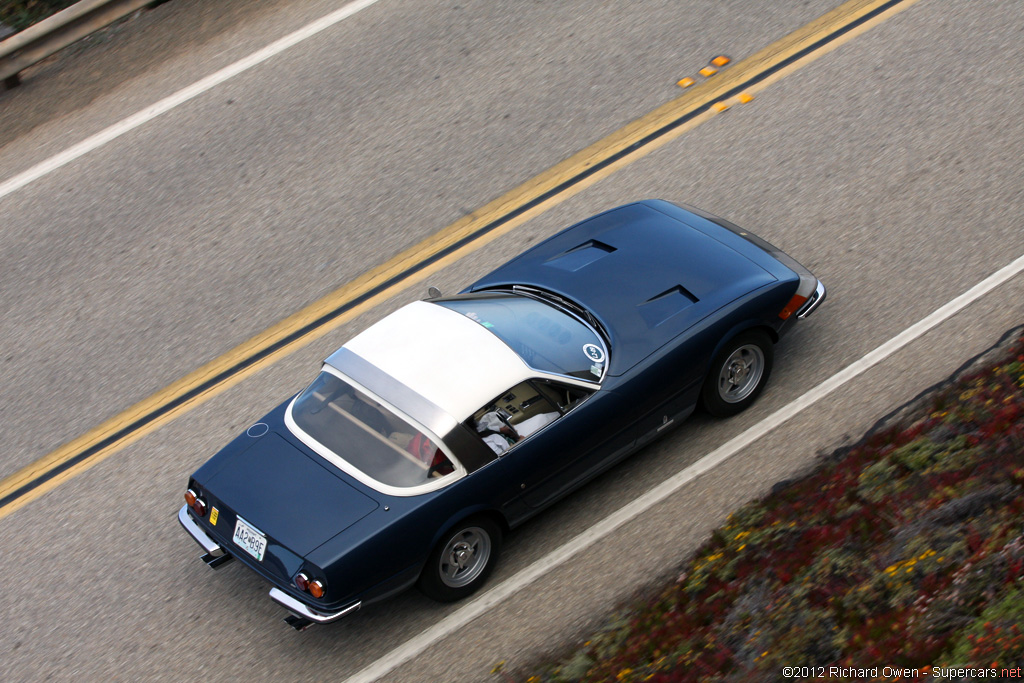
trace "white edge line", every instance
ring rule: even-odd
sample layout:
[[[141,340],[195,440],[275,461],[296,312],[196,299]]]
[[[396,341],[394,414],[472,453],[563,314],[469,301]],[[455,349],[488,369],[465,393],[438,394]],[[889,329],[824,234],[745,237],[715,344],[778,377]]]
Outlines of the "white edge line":
[[[305,26],[238,61],[188,86],[93,135],[65,150],[16,175],[0,184],[0,200],[10,194],[182,104],[208,91],[218,85],[262,63],[295,45],[344,20],[379,1],[375,0],[357,0]]]
[[[602,520],[557,549],[548,554],[380,658],[373,664],[347,679],[345,683],[371,683],[396,669],[518,591],[664,500],[688,483],[719,465],[771,431],[864,372],[887,358],[1004,283],[1024,271],[1024,254],[978,284],[761,421]]]

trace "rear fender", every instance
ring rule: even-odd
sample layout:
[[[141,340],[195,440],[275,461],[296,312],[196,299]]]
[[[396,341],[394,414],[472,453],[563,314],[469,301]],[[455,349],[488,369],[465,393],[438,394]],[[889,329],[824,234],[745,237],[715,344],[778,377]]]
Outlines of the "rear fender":
[[[456,527],[460,524],[474,517],[482,516],[491,520],[500,527],[503,534],[510,530],[510,524],[503,514],[496,510],[481,505],[468,510],[460,510],[457,514],[452,516],[445,524],[440,527],[440,531],[433,538],[430,546],[430,550],[436,547],[439,542]],[[422,560],[426,562],[426,556]]]

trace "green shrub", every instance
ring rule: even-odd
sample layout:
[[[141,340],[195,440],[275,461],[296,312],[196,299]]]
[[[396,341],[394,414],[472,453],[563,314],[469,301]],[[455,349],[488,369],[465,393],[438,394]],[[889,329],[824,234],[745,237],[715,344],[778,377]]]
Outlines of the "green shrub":
[[[57,12],[74,4],[78,0],[0,0],[0,22],[16,31],[22,30],[33,24],[38,22]]]
[[[683,565],[678,580],[641,606],[617,613],[602,630],[561,664],[528,679],[529,683],[600,682],[702,683],[777,679],[782,666],[809,663],[857,668],[879,662],[928,671],[932,665],[1014,666],[1024,660],[1024,544],[1020,520],[1024,518],[1024,339],[1019,339],[1009,360],[955,383],[934,397],[932,413],[912,424],[870,435],[861,444],[835,457],[802,480],[792,482],[771,495],[741,508]]]

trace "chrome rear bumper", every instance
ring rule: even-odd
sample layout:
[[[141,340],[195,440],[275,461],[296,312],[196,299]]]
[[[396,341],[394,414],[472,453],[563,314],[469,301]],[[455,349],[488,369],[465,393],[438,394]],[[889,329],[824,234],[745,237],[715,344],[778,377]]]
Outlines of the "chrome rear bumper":
[[[332,622],[358,610],[362,606],[360,601],[334,612],[317,611],[274,586],[269,594],[273,600],[291,612],[296,617],[285,620],[299,631],[312,623],[323,624]],[[234,558],[220,546],[203,531],[188,514],[188,506],[184,505],[178,512],[178,521],[206,552],[201,559],[214,569]]]
[[[326,612],[314,610],[307,605],[294,598],[276,587],[271,589],[269,594],[272,599],[300,618],[318,624],[330,623],[356,611],[361,607],[361,602],[357,602],[351,605],[347,606],[336,612]]]
[[[194,521],[188,514],[188,505],[183,505],[178,514],[178,520],[183,527],[196,541],[206,552],[206,556],[217,558],[226,555],[226,551],[205,533]]]

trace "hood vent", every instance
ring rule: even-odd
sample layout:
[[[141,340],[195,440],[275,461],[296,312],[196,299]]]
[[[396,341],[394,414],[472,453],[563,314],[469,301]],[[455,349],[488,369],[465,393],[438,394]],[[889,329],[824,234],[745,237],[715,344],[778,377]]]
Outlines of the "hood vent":
[[[555,267],[570,272],[575,272],[616,251],[613,247],[597,240],[591,239],[546,261],[545,265]]]
[[[677,285],[651,298],[639,305],[638,309],[641,316],[650,327],[656,327],[672,317],[696,304],[699,299],[682,285]]]

